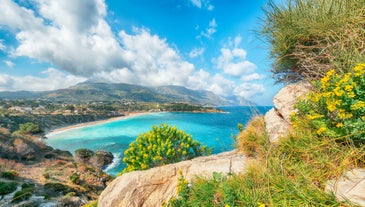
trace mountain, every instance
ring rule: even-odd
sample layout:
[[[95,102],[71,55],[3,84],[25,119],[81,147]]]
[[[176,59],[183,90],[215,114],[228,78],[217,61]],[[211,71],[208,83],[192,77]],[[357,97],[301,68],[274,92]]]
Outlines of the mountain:
[[[169,85],[167,86],[151,87],[135,85],[119,83],[108,83],[87,81],[68,88],[51,91],[35,92],[31,91],[5,92],[0,92],[0,98],[13,99],[46,99],[54,101],[74,102],[97,101],[110,101],[127,100],[141,102],[156,102],[160,103],[173,102],[182,102],[194,104],[221,106],[224,105],[239,105],[239,102],[233,99],[227,100],[211,92],[202,90],[192,90],[181,86]]]

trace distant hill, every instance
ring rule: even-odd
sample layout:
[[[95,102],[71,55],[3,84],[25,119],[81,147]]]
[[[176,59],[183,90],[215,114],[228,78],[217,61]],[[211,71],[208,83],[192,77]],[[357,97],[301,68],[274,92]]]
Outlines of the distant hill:
[[[74,102],[97,101],[110,101],[127,100],[141,102],[155,102],[159,103],[174,102],[182,102],[195,104],[221,106],[228,105],[243,105],[233,98],[227,100],[211,92],[202,90],[192,90],[181,86],[167,85],[169,86],[150,87],[119,83],[108,83],[87,81],[68,88],[51,91],[35,92],[31,91],[5,92],[0,92],[0,98],[13,99],[46,99],[54,101]],[[251,105],[253,104],[247,100],[247,105]]]

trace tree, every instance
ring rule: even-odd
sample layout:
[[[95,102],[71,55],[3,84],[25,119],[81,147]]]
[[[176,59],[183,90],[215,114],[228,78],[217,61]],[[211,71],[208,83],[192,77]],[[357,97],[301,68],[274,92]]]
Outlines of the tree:
[[[197,140],[193,140],[192,136],[181,130],[179,130],[174,126],[170,126],[167,124],[161,124],[157,126],[152,126],[152,130],[138,136],[135,141],[130,144],[128,149],[124,153],[123,161],[127,166],[122,173],[138,170],[143,170],[154,167],[177,162],[194,158],[194,157],[208,155],[211,153],[211,149],[201,145]]]
[[[25,134],[35,134],[43,132],[40,128],[41,127],[37,124],[30,122],[28,122],[24,124],[19,124],[19,132]]]

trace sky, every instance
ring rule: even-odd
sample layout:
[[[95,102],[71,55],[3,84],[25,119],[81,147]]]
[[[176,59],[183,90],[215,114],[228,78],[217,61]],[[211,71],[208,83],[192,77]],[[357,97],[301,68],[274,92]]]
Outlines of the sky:
[[[281,86],[275,85],[270,73],[271,61],[269,57],[269,47],[258,34],[262,24],[263,10],[266,0],[160,0],[156,1],[148,0],[0,0],[0,91],[30,90],[35,91],[51,90],[68,87],[87,80],[91,80],[115,83],[124,83],[148,86],[173,85],[185,86],[190,89],[211,91],[225,98],[237,97],[242,101],[249,100],[261,105],[272,105],[272,99]]]

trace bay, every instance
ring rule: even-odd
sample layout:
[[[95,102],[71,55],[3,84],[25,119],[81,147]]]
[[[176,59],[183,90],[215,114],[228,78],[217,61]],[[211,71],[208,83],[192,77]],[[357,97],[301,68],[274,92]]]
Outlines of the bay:
[[[185,131],[193,136],[193,138],[206,145],[213,148],[213,153],[218,153],[233,149],[234,141],[231,135],[237,135],[239,131],[237,126],[239,122],[244,125],[255,115],[265,113],[272,107],[254,106],[256,107],[246,106],[234,106],[229,107],[220,107],[225,113],[194,113],[182,112],[177,113],[173,112],[151,113],[119,120],[76,128],[56,133],[47,134],[47,144],[55,148],[71,151],[71,153],[80,148],[86,148],[94,150],[105,150],[113,153],[114,157],[113,163],[103,170],[112,175],[116,175],[126,166],[122,163],[123,153],[129,146],[129,143],[135,140],[138,135],[151,130],[152,126],[164,123],[176,126],[177,128]]]

